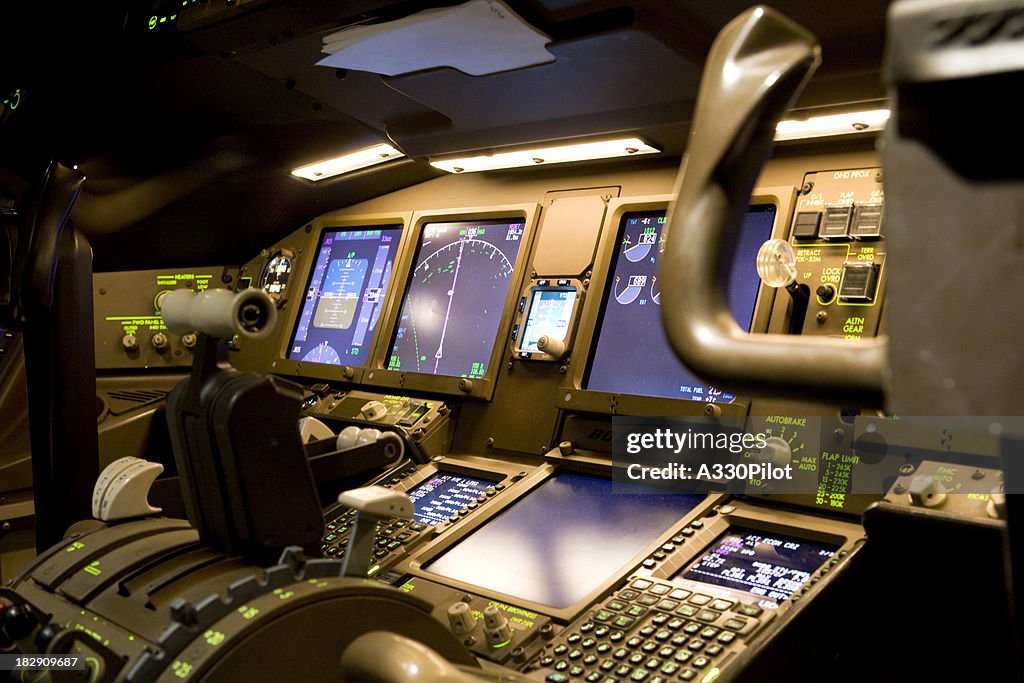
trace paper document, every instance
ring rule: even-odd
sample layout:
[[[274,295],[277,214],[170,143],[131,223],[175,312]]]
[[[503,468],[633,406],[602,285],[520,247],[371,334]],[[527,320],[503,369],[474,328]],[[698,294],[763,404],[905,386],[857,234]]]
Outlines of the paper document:
[[[473,0],[457,7],[427,10],[393,22],[348,28],[325,36],[323,51],[330,56],[318,61],[318,65],[364,71],[391,76],[432,68],[448,66],[474,76],[485,75],[552,62],[556,58],[544,48],[551,39],[527,23],[499,0]]]

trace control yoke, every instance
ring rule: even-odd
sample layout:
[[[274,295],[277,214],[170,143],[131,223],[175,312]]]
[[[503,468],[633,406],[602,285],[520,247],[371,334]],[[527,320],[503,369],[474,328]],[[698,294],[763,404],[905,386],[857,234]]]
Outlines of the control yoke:
[[[887,340],[839,340],[781,335],[748,335],[737,325],[729,309],[724,289],[738,237],[755,182],[770,149],[778,120],[820,61],[820,50],[814,35],[772,9],[758,5],[731,21],[716,38],[706,63],[696,107],[689,146],[677,182],[678,192],[671,215],[661,277],[664,300],[662,315],[670,343],[683,362],[708,381],[738,393],[880,405],[886,368]]]

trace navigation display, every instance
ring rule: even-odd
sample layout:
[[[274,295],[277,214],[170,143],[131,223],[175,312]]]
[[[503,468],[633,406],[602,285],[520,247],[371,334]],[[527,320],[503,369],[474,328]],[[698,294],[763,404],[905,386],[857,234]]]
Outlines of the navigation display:
[[[471,503],[478,502],[478,498],[484,495],[497,482],[456,474],[440,472],[407,492],[414,505],[413,519],[417,522],[430,525],[439,525]]]
[[[525,222],[519,218],[502,220],[431,223],[424,227],[393,340],[388,369],[399,371],[472,378],[480,378],[486,374],[523,237]]]
[[[432,573],[485,589],[559,609],[573,606],[614,576],[658,537],[704,500],[704,495],[680,495],[612,492],[612,480],[585,474],[559,473],[542,484],[516,503],[424,567]]]
[[[402,225],[393,226],[323,229],[302,307],[287,356],[290,360],[331,365],[361,366],[366,362],[381,311],[402,231]]]
[[[666,211],[631,212],[623,216],[598,328],[596,343],[584,388],[591,390],[709,402],[729,403],[736,399],[734,395],[709,386],[698,379],[683,365],[672,350],[664,330],[661,314],[661,290],[658,282],[659,260],[664,251]],[[770,238],[775,216],[775,205],[750,206],[741,234],[728,283],[728,302],[733,315],[741,327],[749,331],[753,316],[760,280],[756,270],[756,255],[763,242]]]
[[[519,348],[524,351],[536,351],[538,338],[545,335],[558,340],[565,339],[572,319],[573,308],[577,297],[576,288],[568,287],[560,288],[534,288],[529,305],[529,311],[522,335],[522,341]]]
[[[816,570],[833,557],[839,546],[809,541],[786,535],[733,527],[724,535],[681,576],[683,578],[745,591],[765,598],[777,604],[801,588]]]

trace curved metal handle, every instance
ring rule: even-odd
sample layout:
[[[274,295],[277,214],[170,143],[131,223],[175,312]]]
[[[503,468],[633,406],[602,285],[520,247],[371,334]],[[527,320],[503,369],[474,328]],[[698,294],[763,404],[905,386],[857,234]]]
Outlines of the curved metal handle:
[[[662,265],[663,318],[668,337],[680,360],[706,380],[739,393],[881,405],[887,345],[885,339],[845,340],[779,335],[748,335],[735,323],[723,290],[754,184],[771,146],[777,121],[820,61],[820,51],[813,34],[768,7],[754,7],[730,22],[716,38],[704,70],[688,149],[682,165]]]
[[[361,681],[365,683],[479,683],[488,679],[474,674],[457,667],[429,647],[412,639],[387,631],[373,631],[357,637],[344,651],[341,658],[341,667],[346,681]]]

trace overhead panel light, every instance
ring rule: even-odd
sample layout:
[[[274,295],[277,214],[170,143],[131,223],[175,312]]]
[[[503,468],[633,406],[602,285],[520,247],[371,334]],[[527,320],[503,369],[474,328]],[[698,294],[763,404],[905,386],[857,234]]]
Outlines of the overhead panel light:
[[[775,141],[783,141],[861,133],[878,132],[883,130],[890,116],[890,109],[878,109],[858,112],[812,117],[802,120],[784,120],[779,122],[776,129]]]
[[[318,162],[297,168],[291,171],[292,175],[316,182],[402,157],[405,155],[389,144],[380,144],[375,146],[334,158]]]
[[[451,173],[463,173],[563,163],[608,158],[623,157],[657,153],[662,151],[636,138],[625,138],[597,142],[581,143],[526,149],[489,155],[431,161],[432,166]]]

